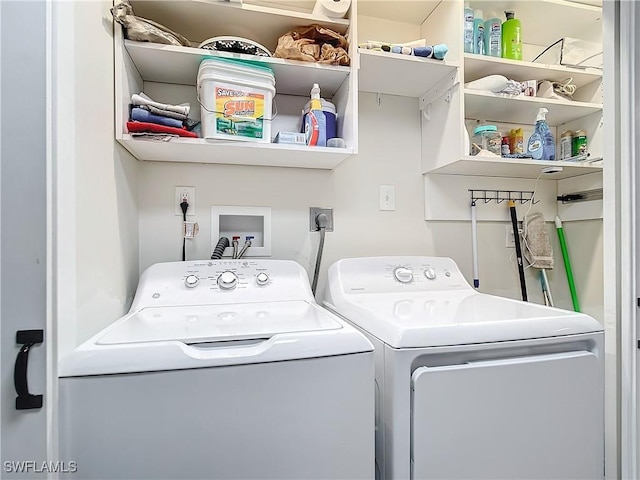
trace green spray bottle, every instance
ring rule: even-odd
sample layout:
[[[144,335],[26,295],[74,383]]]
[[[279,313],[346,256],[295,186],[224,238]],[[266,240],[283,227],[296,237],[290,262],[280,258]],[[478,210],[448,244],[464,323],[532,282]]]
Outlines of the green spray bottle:
[[[506,10],[505,13],[507,20],[502,25],[501,39],[502,47],[502,57],[515,60],[522,60],[522,41],[521,24],[520,20],[515,18],[515,10]]]

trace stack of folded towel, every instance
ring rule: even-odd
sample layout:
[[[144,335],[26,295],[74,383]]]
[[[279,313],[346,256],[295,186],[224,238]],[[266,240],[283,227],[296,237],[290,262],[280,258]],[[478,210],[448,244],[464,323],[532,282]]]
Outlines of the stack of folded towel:
[[[176,136],[196,138],[198,137],[197,133],[193,131],[199,123],[189,119],[190,104],[175,105],[163,104],[155,101],[143,93],[132,95],[130,109],[130,121],[127,122],[127,127],[130,133],[135,136]]]

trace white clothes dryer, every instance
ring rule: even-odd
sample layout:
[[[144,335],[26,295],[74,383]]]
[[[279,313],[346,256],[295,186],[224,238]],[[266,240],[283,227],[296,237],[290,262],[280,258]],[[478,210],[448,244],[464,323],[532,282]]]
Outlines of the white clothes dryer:
[[[469,286],[452,259],[429,257],[382,257],[340,260],[330,267],[324,305],[359,328],[374,343],[376,362],[376,464],[378,477],[389,480],[414,479],[595,479],[604,477],[604,434],[603,327],[587,315],[479,293]]]
[[[80,479],[372,479],[374,475],[374,371],[372,346],[362,333],[316,304],[304,268],[292,261],[246,259],[155,264],[143,273],[130,312],[77,348],[60,365],[59,399],[60,457],[75,461]]]

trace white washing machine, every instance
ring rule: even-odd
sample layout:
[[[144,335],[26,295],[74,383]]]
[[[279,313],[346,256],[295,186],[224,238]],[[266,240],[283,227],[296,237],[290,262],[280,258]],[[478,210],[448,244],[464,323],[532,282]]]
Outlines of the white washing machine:
[[[77,348],[60,366],[59,398],[60,457],[77,462],[77,477],[83,479],[372,479],[374,475],[374,371],[373,346],[359,331],[316,304],[310,290],[306,272],[296,262],[271,260],[228,260],[155,264],[142,274],[131,312]]]
[[[377,475],[384,479],[601,479],[604,475],[604,397],[603,366],[604,348],[603,329],[597,321],[586,315],[478,293],[465,280],[452,259],[425,257],[383,257],[340,260],[330,267],[324,305],[357,326],[374,343],[376,360],[376,451]]]

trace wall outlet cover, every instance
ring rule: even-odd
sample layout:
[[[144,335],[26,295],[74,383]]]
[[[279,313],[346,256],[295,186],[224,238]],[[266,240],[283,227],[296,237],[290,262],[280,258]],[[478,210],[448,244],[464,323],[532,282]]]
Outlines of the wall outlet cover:
[[[319,231],[316,222],[316,217],[322,213],[326,214],[328,218],[328,222],[325,231],[328,232],[333,232],[334,230],[333,208],[309,207],[309,231],[312,232]]]
[[[183,186],[176,186],[174,196],[174,214],[178,216],[182,216],[182,212],[180,204],[185,197],[189,205],[187,211],[187,216],[195,216],[195,187]]]

